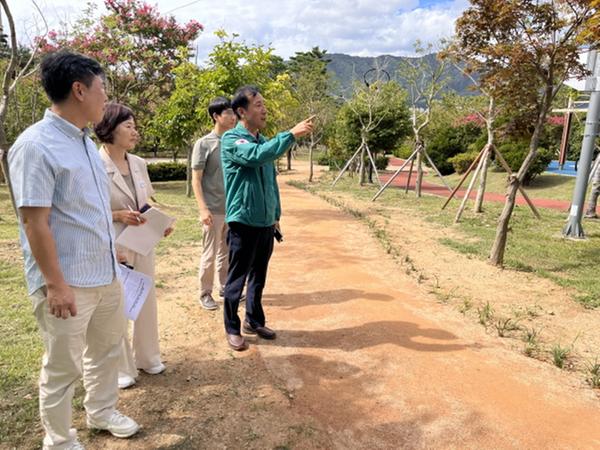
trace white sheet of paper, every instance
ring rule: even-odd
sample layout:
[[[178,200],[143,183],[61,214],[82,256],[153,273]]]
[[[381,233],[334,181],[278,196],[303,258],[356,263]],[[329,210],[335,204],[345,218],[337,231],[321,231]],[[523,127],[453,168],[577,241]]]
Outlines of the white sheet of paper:
[[[134,321],[136,320],[152,286],[152,280],[149,276],[131,269],[119,264],[120,274],[119,278],[122,284],[124,292],[125,315],[129,319]]]
[[[163,237],[165,230],[172,226],[175,221],[175,219],[165,214],[155,207],[152,207],[140,215],[147,220],[144,224],[133,226],[127,226],[124,231],[120,234],[116,240],[116,244],[120,245],[142,255],[147,256]]]

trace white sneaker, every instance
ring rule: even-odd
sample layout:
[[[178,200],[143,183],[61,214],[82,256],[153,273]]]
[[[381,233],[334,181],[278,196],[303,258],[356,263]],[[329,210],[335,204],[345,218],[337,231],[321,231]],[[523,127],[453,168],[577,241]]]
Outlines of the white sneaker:
[[[76,440],[71,446],[67,447],[67,450],[85,450],[85,447],[79,442],[81,441]]]
[[[166,366],[162,363],[159,364],[159,365],[146,369],[141,369],[148,374],[152,375],[156,375],[161,373],[165,371],[166,370]]]
[[[119,389],[125,389],[130,387],[136,384],[136,380],[132,377],[128,375],[119,375],[118,380],[118,385]]]
[[[79,440],[75,440],[70,446],[66,447],[65,446],[65,450],[85,450],[85,448],[81,443]],[[42,449],[45,450],[49,450],[50,447],[46,445],[43,445]]]
[[[88,428],[109,431],[114,436],[118,438],[127,438],[132,436],[138,432],[140,427],[134,420],[122,414],[115,409],[109,420],[97,422],[89,417],[87,419],[87,424]]]

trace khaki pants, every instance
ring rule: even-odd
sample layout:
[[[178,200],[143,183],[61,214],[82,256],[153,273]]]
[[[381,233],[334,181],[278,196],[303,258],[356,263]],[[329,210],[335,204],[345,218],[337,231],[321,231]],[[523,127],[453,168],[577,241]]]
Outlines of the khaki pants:
[[[154,251],[145,256],[129,251],[127,255],[127,261],[133,266],[135,270],[152,277],[152,287],[133,326],[133,339],[131,345],[128,336],[127,325],[125,329],[125,335],[122,344],[122,352],[119,365],[119,375],[128,375],[134,378],[138,376],[137,369],[150,369],[160,365],[161,361],[159,344],[158,315],[156,291],[154,283],[155,275],[155,255]]]
[[[212,226],[203,225],[203,250],[200,263],[199,273],[200,295],[212,294],[214,281],[215,266],[218,273],[221,288],[223,288],[226,282],[228,267],[228,248],[226,240],[228,227],[225,221],[225,215],[213,215],[213,222]]]
[[[40,289],[31,295],[35,315],[43,341],[45,352],[43,357],[39,383],[39,401],[41,421],[46,434],[44,440],[44,449],[63,449],[72,444],[76,438],[75,430],[71,429],[72,417],[72,400],[75,386],[83,374],[83,382],[86,393],[84,400],[84,406],[89,417],[100,421],[110,418],[115,408],[118,399],[117,372],[125,319],[121,284],[116,280],[109,285],[93,288],[74,288],[77,310],[77,316],[66,319],[55,318],[49,312],[44,289]]]
[[[588,202],[588,207],[585,213],[591,214],[595,214],[596,210],[598,198],[600,195],[600,164],[592,175],[592,188],[589,201]]]

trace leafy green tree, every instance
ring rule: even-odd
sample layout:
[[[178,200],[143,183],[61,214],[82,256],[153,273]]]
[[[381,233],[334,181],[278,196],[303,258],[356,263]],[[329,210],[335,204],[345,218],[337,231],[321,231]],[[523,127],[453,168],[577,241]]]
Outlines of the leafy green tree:
[[[288,111],[296,107],[296,101],[291,94],[291,81],[288,74],[280,71],[280,60],[273,56],[273,48],[256,45],[248,45],[235,34],[230,35],[223,30],[218,30],[216,34],[220,41],[210,52],[207,63],[201,68],[189,63],[183,63],[172,71],[175,86],[168,99],[158,107],[148,129],[149,135],[160,141],[161,148],[171,150],[174,155],[187,148],[189,160],[193,139],[209,131],[213,125],[206,109],[211,99],[218,96],[231,97],[237,89],[243,85],[252,84],[257,86],[264,95],[269,113],[268,126],[264,134],[270,134],[292,125]],[[275,72],[281,73],[272,78]]]
[[[310,52],[297,52],[295,56],[290,58],[289,69],[292,81],[293,94],[297,102],[297,107],[292,113],[297,121],[315,116],[313,122],[315,126],[313,133],[301,140],[301,144],[307,145],[309,153],[309,182],[312,182],[314,174],[313,167],[313,157],[315,149],[319,145],[330,130],[338,105],[335,99],[331,94],[333,90],[333,82],[327,70],[327,65],[329,61],[326,57],[326,50],[322,50],[315,46]],[[288,169],[291,169],[291,150],[288,154]]]
[[[215,32],[220,41],[210,52],[206,66],[198,67],[191,63],[183,63],[172,71],[175,86],[167,100],[157,108],[149,130],[151,135],[161,139],[161,146],[176,151],[188,147],[193,137],[209,131],[213,124],[207,113],[207,107],[210,100],[218,96],[232,97],[235,91],[243,85],[250,84],[256,85],[263,93],[270,111],[269,128],[267,133],[282,122],[279,103],[285,95],[287,79],[286,74],[281,74],[272,79],[274,67],[278,62],[272,53],[273,49],[255,45],[249,45],[239,39],[237,34],[230,35],[223,30]]]
[[[364,139],[375,156],[387,152],[391,152],[410,131],[410,118],[405,91],[394,81],[379,83],[369,86],[357,85],[354,96],[340,108],[334,126],[335,130],[332,139],[334,158],[341,160],[348,159],[356,150]],[[359,165],[364,168],[366,155],[363,155]],[[364,171],[360,169],[360,181],[364,183]]]

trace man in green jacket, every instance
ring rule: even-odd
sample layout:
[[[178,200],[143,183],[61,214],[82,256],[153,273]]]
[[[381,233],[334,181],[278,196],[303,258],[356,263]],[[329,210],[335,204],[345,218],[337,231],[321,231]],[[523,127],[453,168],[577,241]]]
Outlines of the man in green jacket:
[[[257,335],[265,339],[275,339],[277,333],[265,326],[265,317],[262,305],[262,295],[265,284],[268,265],[273,249],[274,233],[279,227],[281,208],[274,161],[285,153],[297,139],[312,132],[312,120],[301,121],[289,131],[280,133],[268,141],[258,132],[266,126],[267,111],[264,100],[258,89],[252,86],[244,86],[237,91],[232,102],[232,107],[239,119],[238,126],[223,134],[221,142],[221,154],[226,200],[226,220],[228,224],[229,268],[224,293],[224,320],[228,343],[234,350],[241,351],[249,347],[241,334],[242,325],[237,313],[244,283],[248,280],[246,296],[246,315],[243,327],[244,334]]]

